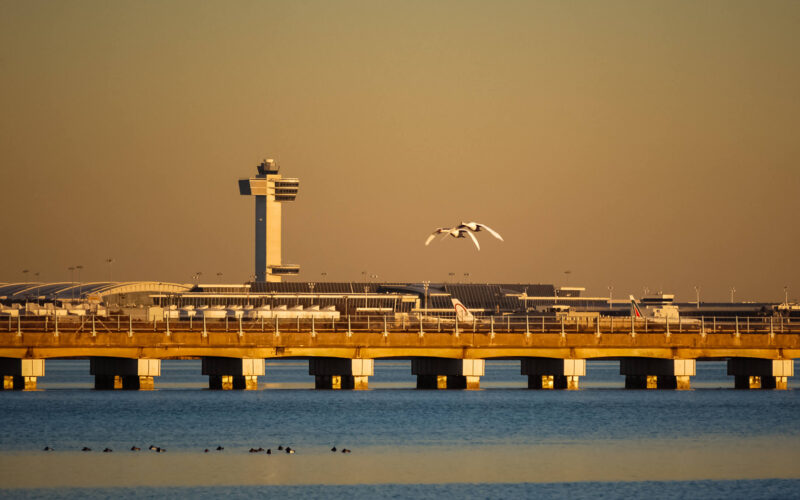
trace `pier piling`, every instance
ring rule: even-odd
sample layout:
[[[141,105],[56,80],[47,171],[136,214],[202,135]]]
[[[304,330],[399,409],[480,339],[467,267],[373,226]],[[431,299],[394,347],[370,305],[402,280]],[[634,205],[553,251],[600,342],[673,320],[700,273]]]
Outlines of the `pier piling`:
[[[480,389],[480,377],[484,375],[485,363],[484,359],[456,359],[434,358],[413,358],[412,363],[412,374],[417,375],[417,389]]]
[[[258,386],[258,375],[265,376],[265,362],[263,358],[237,358],[215,357],[203,357],[202,362],[202,375],[209,375],[209,388],[216,390],[256,390]]]

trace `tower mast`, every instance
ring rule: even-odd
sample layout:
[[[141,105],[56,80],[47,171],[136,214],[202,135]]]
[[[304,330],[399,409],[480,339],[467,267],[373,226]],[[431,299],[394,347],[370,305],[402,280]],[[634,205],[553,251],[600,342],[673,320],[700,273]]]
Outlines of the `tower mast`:
[[[284,202],[295,201],[299,188],[299,178],[283,178],[279,173],[279,167],[273,159],[265,159],[258,166],[258,172],[256,176],[245,179],[239,179],[239,189],[241,195],[254,196],[255,200],[255,274],[257,282],[280,282],[283,275],[298,275],[300,267],[296,265],[283,265],[281,259],[281,207]]]

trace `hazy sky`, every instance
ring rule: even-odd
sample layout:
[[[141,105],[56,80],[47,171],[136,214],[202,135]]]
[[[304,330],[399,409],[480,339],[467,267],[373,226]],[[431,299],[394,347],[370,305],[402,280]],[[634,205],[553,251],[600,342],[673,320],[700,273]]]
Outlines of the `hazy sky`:
[[[794,298],[800,296],[800,228],[800,1],[538,2],[404,1],[320,2],[0,1],[0,208],[2,212],[0,281],[20,281],[26,268],[48,281],[69,279],[68,266],[83,264],[82,280],[108,280],[107,258],[113,257],[113,279],[187,282],[199,270],[207,281],[243,282],[253,271],[253,200],[238,195],[237,178],[251,176],[262,157],[276,158],[284,175],[302,179],[298,201],[284,206],[284,263],[302,264],[301,281],[361,279],[362,270],[390,281],[446,280],[450,271],[474,281],[539,282],[587,286],[589,295],[641,293],[644,286],[694,299],[694,285],[701,285],[703,299],[725,299],[734,285],[737,299],[782,300],[785,284]],[[483,236],[480,253],[465,239],[422,244],[431,230],[463,220],[483,221],[503,234],[504,244]]]

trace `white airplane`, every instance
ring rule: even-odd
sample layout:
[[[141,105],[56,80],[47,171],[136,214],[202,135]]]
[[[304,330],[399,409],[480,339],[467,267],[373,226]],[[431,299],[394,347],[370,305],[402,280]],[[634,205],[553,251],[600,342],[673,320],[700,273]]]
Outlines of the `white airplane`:
[[[425,246],[429,245],[437,235],[443,235],[443,238],[449,235],[455,238],[463,238],[469,235],[478,250],[480,250],[479,242],[473,233],[485,230],[499,240],[504,241],[500,234],[483,224],[475,222],[463,222],[454,228],[438,228],[426,239]]]
[[[680,318],[678,306],[671,304],[675,296],[662,294],[660,302],[658,300],[651,306],[647,306],[642,310],[633,295],[630,295],[631,309],[631,317],[638,319],[645,319],[648,321],[659,324],[664,324],[677,325],[678,323],[689,324],[701,323],[699,319],[693,318]]]
[[[456,319],[460,322],[471,322],[475,319],[474,316],[459,299],[451,297],[451,301],[454,307],[456,315]]]

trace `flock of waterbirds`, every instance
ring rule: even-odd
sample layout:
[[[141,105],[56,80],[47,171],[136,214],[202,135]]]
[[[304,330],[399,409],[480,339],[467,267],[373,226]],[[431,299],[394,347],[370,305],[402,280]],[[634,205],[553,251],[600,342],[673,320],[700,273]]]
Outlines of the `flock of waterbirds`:
[[[251,448],[247,451],[250,453],[264,453],[268,455],[274,454],[273,453],[271,448],[264,449],[263,446],[258,448]],[[283,452],[287,454],[295,454],[296,450],[288,446],[279,445],[276,450],[279,452]],[[147,448],[151,451],[158,453],[163,453],[167,451],[166,448],[158,447],[154,445],[151,445]],[[334,453],[339,451],[344,454],[348,454],[353,451],[345,447],[338,451],[335,445],[329,450]],[[51,446],[45,446],[42,451],[49,452],[56,451]],[[141,451],[141,447],[133,446],[129,450],[134,452]],[[85,446],[80,450],[83,452],[89,452],[94,451],[90,448]],[[102,452],[107,453],[114,452],[111,448],[105,447]],[[225,448],[221,446],[217,446],[213,451],[223,451]],[[213,449],[205,448],[203,452],[208,454]]]

